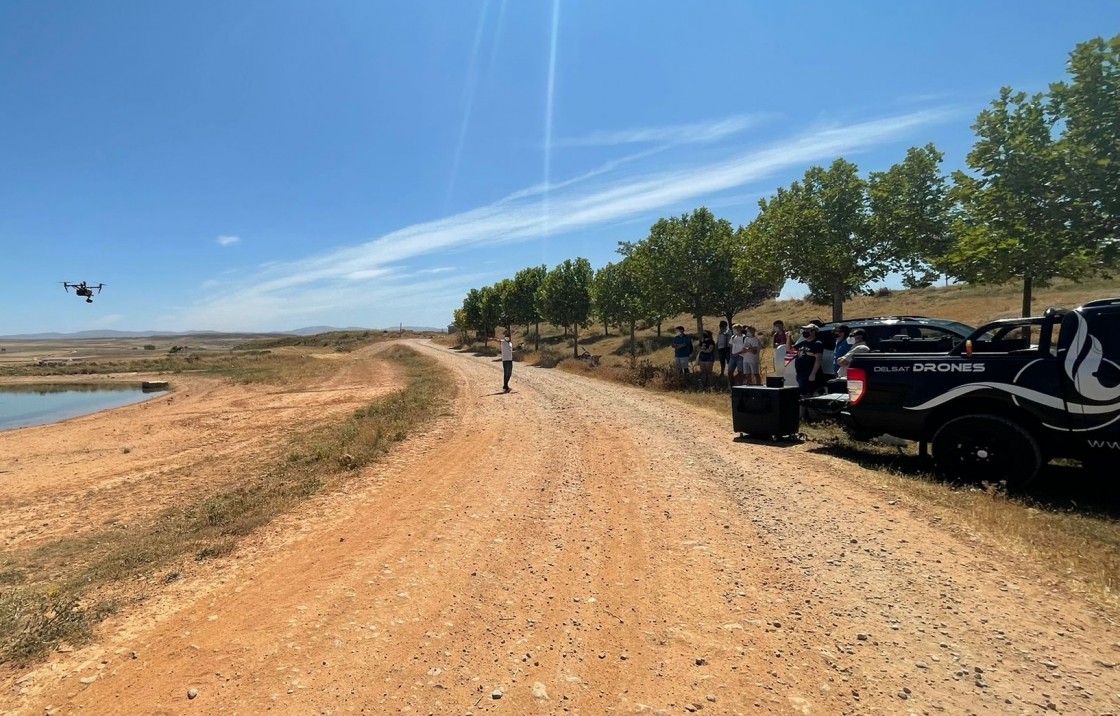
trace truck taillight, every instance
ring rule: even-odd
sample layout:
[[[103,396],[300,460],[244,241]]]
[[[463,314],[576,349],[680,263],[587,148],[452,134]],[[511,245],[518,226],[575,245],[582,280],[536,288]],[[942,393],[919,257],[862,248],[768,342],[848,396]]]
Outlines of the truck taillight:
[[[847,385],[849,397],[849,406],[857,405],[862,399],[866,391],[866,370],[859,368],[849,367],[847,373]]]

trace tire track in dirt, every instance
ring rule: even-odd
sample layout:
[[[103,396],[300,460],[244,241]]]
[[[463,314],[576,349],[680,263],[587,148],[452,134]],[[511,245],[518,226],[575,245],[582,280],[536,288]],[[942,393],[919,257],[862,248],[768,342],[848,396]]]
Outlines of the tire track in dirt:
[[[728,424],[659,396],[545,369],[516,368],[514,395],[493,395],[501,369],[493,363],[417,343],[454,373],[462,389],[453,414],[373,467],[343,492],[314,500],[211,574],[201,567],[159,609],[116,621],[96,647],[56,658],[8,691],[19,713],[39,713],[53,703],[60,713],[490,713],[795,713],[1105,713],[1120,708],[1120,632],[1082,602],[1046,583],[1037,569],[943,528],[915,510],[844,479],[847,465],[765,446],[732,443]]]

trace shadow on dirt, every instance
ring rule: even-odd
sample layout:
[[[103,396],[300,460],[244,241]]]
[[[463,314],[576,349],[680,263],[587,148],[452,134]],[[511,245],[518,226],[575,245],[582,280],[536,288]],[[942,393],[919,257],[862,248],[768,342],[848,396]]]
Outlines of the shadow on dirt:
[[[1014,496],[1039,509],[1058,511],[1068,511],[1120,520],[1120,492],[1102,476],[1073,464],[1050,464],[1045,466],[1039,476],[1027,486],[1014,492]],[[808,452],[837,457],[869,469],[885,471],[899,475],[937,481],[956,487],[968,486],[940,478],[935,474],[932,462],[913,453],[900,451],[893,453],[883,447],[877,451],[865,450],[842,444],[823,444],[810,448]]]

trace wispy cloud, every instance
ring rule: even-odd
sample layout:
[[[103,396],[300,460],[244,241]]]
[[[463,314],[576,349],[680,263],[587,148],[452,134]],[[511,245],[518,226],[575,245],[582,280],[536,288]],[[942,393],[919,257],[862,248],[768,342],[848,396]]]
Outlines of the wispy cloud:
[[[577,137],[559,138],[554,141],[555,147],[586,147],[613,146],[629,144],[662,144],[673,145],[714,142],[744,131],[752,126],[756,126],[775,115],[759,113],[738,115],[711,121],[660,127],[633,128],[614,131],[600,131]]]
[[[402,268],[403,263],[421,256],[529,240],[630,219],[689,202],[712,198],[786,170],[866,150],[903,138],[920,128],[956,117],[960,111],[950,108],[924,110],[846,125],[820,126],[799,135],[717,161],[623,178],[610,182],[598,182],[560,183],[547,188],[552,206],[549,218],[542,215],[539,203],[544,187],[517,192],[489,205],[433,221],[408,226],[362,244],[294,261],[273,263],[237,283],[219,290],[182,313],[180,324],[228,329],[233,328],[277,327],[275,321],[292,320],[356,306],[384,309],[386,300],[396,303],[470,286],[471,276],[452,275],[421,282]]]
[[[216,238],[216,243],[223,247],[227,247],[236,244],[240,242],[240,237],[235,235],[221,235]]]

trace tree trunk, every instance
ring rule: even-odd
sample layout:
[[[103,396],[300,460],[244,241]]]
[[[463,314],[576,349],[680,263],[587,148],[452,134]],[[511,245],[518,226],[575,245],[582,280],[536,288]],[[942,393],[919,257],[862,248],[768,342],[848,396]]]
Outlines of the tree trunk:
[[[1022,317],[1026,318],[1031,316],[1032,306],[1033,277],[1029,272],[1024,275],[1023,286]]]
[[[729,329],[733,324],[734,318],[734,314],[726,314],[725,316]]]
[[[659,339],[661,337],[662,329],[662,321],[659,320],[656,325],[656,334]]]
[[[539,321],[535,325],[536,332],[535,339],[535,351],[539,351],[540,336]]]
[[[608,336],[609,334],[608,323],[606,318],[603,319],[604,332],[604,336]]]
[[[573,328],[573,354],[575,358],[579,359],[578,340],[578,323]]]
[[[844,289],[843,282],[839,282],[833,287],[832,298],[832,321],[838,323],[843,321]]]
[[[636,357],[636,340],[635,335],[636,321],[631,320],[629,325],[630,341],[630,352],[632,363]]]
[[[697,334],[696,335],[698,340],[702,337],[703,333],[703,315],[696,315]]]

